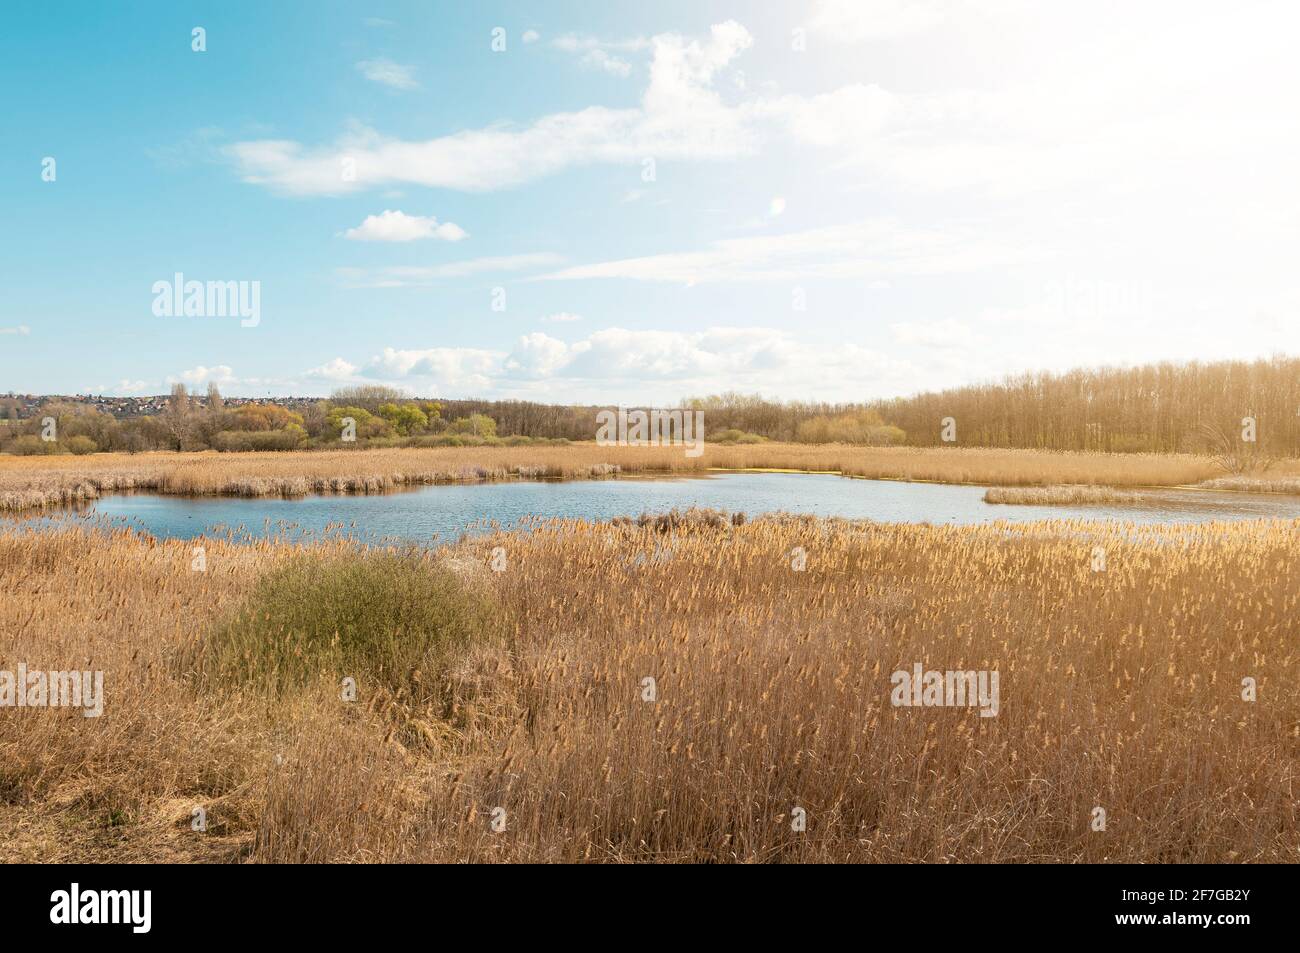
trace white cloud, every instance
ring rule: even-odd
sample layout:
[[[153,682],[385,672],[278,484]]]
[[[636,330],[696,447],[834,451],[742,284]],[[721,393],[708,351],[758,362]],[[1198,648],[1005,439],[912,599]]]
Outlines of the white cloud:
[[[401,183],[473,191],[510,187],[577,165],[599,162],[640,162],[646,155],[666,159],[727,159],[753,151],[758,140],[743,111],[727,107],[712,86],[716,74],[753,43],[749,32],[734,20],[714,26],[704,42],[668,33],[654,37],[650,80],[640,107],[616,109],[594,106],[576,112],[551,114],[522,127],[507,123],[463,131],[421,142],[390,138],[358,125],[332,145],[312,148],[291,140],[253,140],[234,143],[225,150],[245,181],[292,194],[338,194]],[[351,179],[340,174],[346,159],[356,171]]]
[[[551,44],[564,52],[574,53],[585,52],[595,49],[613,50],[621,52],[633,52],[646,50],[652,48],[653,42],[650,38],[639,36],[618,40],[603,40],[594,36],[569,33],[556,37]]]
[[[355,67],[366,79],[397,89],[416,89],[420,84],[414,79],[414,67],[400,64],[384,58],[377,59],[358,62]]]
[[[786,200],[782,197],[778,196],[773,198],[769,205],[769,217],[777,217],[783,214],[786,208]]]
[[[1035,11],[1035,0],[818,0],[809,23],[811,32],[829,41],[841,43],[901,40],[944,29],[959,30],[990,24],[995,29],[1019,15]]]
[[[0,335],[30,335],[30,327],[25,325],[19,325],[8,327],[0,327]]]
[[[969,3],[973,0],[819,0],[809,25],[810,30],[819,35],[840,42],[859,42],[865,40],[891,39],[923,32],[943,24],[962,3]]]
[[[976,340],[970,328],[958,321],[950,319],[930,322],[897,322],[890,325],[891,332],[896,343],[939,349],[967,348],[975,344]]]
[[[712,328],[694,332],[607,328],[570,343],[538,331],[520,337],[509,352],[473,348],[385,349],[355,372],[356,378],[380,381],[419,392],[466,396],[527,396],[565,400],[608,400],[615,384],[619,398],[632,401],[734,389],[792,397],[840,400],[903,392],[915,385],[916,366],[875,350],[841,342],[813,343],[794,333],[771,328]],[[354,367],[340,357],[326,366]]]
[[[753,42],[748,31],[734,20],[715,25],[704,40],[668,34],[617,42],[570,35],[552,40],[555,47],[604,65],[622,49],[650,49],[649,79],[638,106],[549,114],[524,125],[502,122],[421,141],[398,140],[358,126],[328,146],[269,139],[238,141],[225,150],[246,181],[293,194],[336,194],[403,183],[463,190],[491,190],[522,184],[571,167],[595,163],[635,163],[650,155],[662,160],[726,161],[758,153],[767,145],[788,143],[816,149],[864,187],[924,191],[964,191],[997,199],[1081,188],[1140,195],[1154,187],[1197,189],[1235,163],[1255,168],[1246,202],[1293,196],[1297,187],[1282,158],[1300,148],[1296,125],[1277,122],[1275,90],[1292,88],[1300,78],[1286,39],[1297,18],[1283,7],[1253,6],[1239,17],[1167,3],[1124,5],[1122,29],[1099,29],[1084,13],[1012,0],[851,1],[823,3],[808,23],[819,34],[843,40],[888,39],[906,60],[913,43],[931,42],[914,61],[944,56],[944,47],[924,38],[945,26],[979,28],[992,53],[972,65],[948,56],[920,82],[899,80],[895,89],[859,82],[807,95],[731,92],[725,101],[717,80]],[[344,157],[356,162],[356,179],[345,182],[339,171]]]
[[[344,234],[348,239],[365,241],[401,242],[431,238],[436,238],[455,242],[467,237],[467,233],[454,223],[438,223],[436,218],[411,215],[395,210],[386,210],[378,215],[370,215],[357,227],[348,229]]]
[[[549,323],[564,323],[573,322],[581,320],[581,316],[577,314],[566,312],[559,312],[544,316],[542,320]]]
[[[493,373],[499,370],[502,359],[500,352],[467,348],[436,347],[422,350],[405,350],[386,348],[357,371],[360,376],[386,381],[397,381],[415,379],[430,382],[439,389],[468,393],[484,390],[490,386]]]
[[[357,370],[356,366],[340,358],[336,358],[320,366],[304,372],[305,377],[312,379],[335,381],[344,381],[352,379]]]
[[[583,65],[593,69],[600,70],[621,77],[628,77],[632,71],[632,66],[628,61],[613,55],[602,49],[597,48],[589,51],[584,55],[581,61]]]
[[[429,284],[437,280],[453,279],[475,275],[531,270],[556,265],[563,259],[552,253],[528,253],[516,255],[483,257],[431,266],[393,266],[376,269],[340,268],[336,273],[347,287],[400,287]]]
[[[522,43],[529,44],[536,42],[540,39],[540,34],[535,30],[530,29],[523,32],[522,37]]]
[[[241,383],[240,379],[235,376],[232,367],[228,365],[219,365],[208,367],[201,365],[167,378],[167,384],[183,383],[191,387],[204,386],[215,382],[220,388]]]
[[[694,284],[708,282],[779,281],[821,278],[883,278],[895,275],[922,276],[976,271],[988,267],[1032,260],[1041,253],[998,243],[957,224],[941,229],[915,229],[885,219],[787,233],[715,241],[703,250],[663,254],[574,266],[542,276],[546,280],[617,278]]]
[[[543,378],[553,375],[567,364],[571,358],[569,348],[565,343],[542,332],[534,332],[520,338],[514,350],[504,363],[504,370],[512,376],[531,378]]]

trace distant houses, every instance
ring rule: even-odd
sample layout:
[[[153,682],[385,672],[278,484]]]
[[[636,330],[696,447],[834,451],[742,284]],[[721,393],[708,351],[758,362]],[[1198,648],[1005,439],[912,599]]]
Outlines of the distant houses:
[[[86,395],[36,395],[11,393],[0,395],[0,419],[24,419],[36,416],[40,407],[51,402],[62,402],[82,405],[119,419],[151,416],[164,412],[168,406],[169,395],[121,397]],[[255,397],[251,398],[223,397],[224,406],[231,409],[246,405],[277,405],[296,412],[319,402],[319,398],[289,397]],[[201,395],[191,395],[190,400],[193,405],[205,407],[208,399]]]

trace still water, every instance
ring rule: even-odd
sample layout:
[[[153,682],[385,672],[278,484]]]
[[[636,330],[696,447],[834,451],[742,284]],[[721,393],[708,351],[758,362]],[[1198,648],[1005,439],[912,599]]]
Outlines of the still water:
[[[145,494],[110,495],[79,510],[82,518],[117,526],[128,525],[161,538],[188,538],[205,535],[320,537],[329,526],[362,540],[447,541],[490,522],[508,528],[524,517],[607,519],[697,506],[756,516],[777,511],[889,522],[960,524],[1075,518],[1164,523],[1271,518],[1300,518],[1300,497],[1178,490],[1149,491],[1153,498],[1139,503],[1050,506],[991,505],[983,502],[984,487],[853,479],[833,475],[772,473],[723,473],[704,477],[554,482],[521,482],[434,486],[375,496],[315,496],[299,499],[196,498]]]

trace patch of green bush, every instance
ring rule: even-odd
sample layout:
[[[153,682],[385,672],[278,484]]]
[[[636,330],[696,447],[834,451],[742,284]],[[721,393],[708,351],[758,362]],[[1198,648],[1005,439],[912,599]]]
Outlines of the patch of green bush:
[[[356,680],[360,697],[367,683],[381,685],[394,692],[405,689],[414,700],[424,702],[446,697],[446,677],[450,666],[474,644],[496,640],[501,634],[501,617],[494,601],[486,593],[474,591],[449,570],[436,563],[429,554],[414,550],[403,553],[366,553],[330,558],[302,557],[266,575],[233,615],[218,624],[199,644],[194,669],[203,688],[256,686],[279,694],[327,677],[337,683],[347,676]]]
[[[71,453],[75,455],[82,455],[91,454],[97,452],[98,447],[94,440],[84,435],[77,435],[67,439],[64,443],[65,448]]]
[[[51,455],[59,453],[60,449],[56,442],[43,440],[39,436],[30,434],[17,437],[7,445],[7,452],[16,455]]]

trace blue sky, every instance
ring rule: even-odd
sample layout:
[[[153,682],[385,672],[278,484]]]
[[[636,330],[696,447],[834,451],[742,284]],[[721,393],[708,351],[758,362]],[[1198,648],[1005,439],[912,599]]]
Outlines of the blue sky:
[[[1290,102],[1300,77],[1290,46],[1300,19],[1288,3],[1093,3],[1076,8],[1003,0],[831,0],[809,3],[174,3],[9,5],[0,15],[2,89],[0,392],[141,394],[216,381],[227,394],[326,394],[345,383],[386,383],[423,395],[646,403],[729,389],[789,398],[856,400],[987,379],[1022,370],[1172,359],[1250,357],[1299,349],[1297,122]],[[190,281],[258,282],[261,309],[255,327],[228,316],[157,316],[152,287],[180,272]],[[193,28],[205,30],[205,51],[192,50]]]

